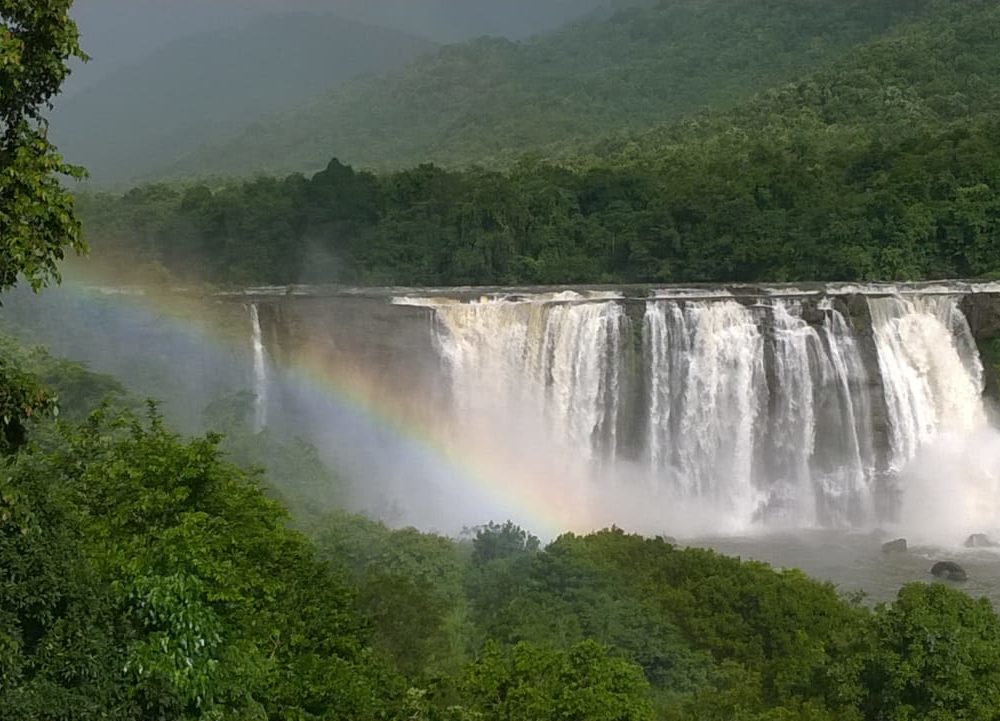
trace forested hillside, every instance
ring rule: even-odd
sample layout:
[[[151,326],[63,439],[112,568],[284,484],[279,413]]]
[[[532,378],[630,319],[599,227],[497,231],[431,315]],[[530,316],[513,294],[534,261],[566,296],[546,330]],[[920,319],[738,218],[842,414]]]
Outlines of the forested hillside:
[[[563,30],[523,42],[484,38],[467,44],[452,46],[381,79],[356,81],[299,111],[257,123],[238,138],[198,151],[181,162],[161,169],[170,176],[319,170],[319,159],[333,157],[366,167],[397,168],[429,161],[451,165],[504,163],[528,151],[541,151],[550,156],[571,153],[582,139],[686,116],[701,109],[731,107],[758,91],[789,80],[925,12],[932,0],[817,0],[750,2],[733,0],[663,0],[652,7],[636,7],[582,21]]]
[[[81,197],[87,231],[97,255],[121,265],[138,256],[178,276],[222,283],[339,282],[361,284],[413,284],[843,280],[994,276],[1000,272],[1000,122],[1000,8],[982,0],[938,4],[928,21],[913,23],[795,82],[773,89],[734,109],[599,143],[573,169],[523,159],[507,171],[451,171],[428,165],[378,176],[353,170],[336,161],[312,178],[263,179],[216,188],[148,186],[122,196]]]
[[[140,61],[154,51],[179,39],[201,33],[231,29],[277,15],[304,12],[332,16],[389,29],[435,42],[461,42],[486,35],[517,39],[552,30],[602,7],[656,2],[651,0],[464,0],[277,0],[141,0],[88,0],[74,4],[71,9],[91,58],[87,63],[73,63],[73,72],[63,89],[68,96],[92,87],[116,71]]]
[[[991,720],[1000,701],[1000,620],[987,602],[939,585],[910,584],[891,605],[869,609],[802,575],[611,529],[585,536],[566,534],[547,545],[512,523],[477,526],[457,540],[338,513],[316,515],[288,515],[268,495],[285,498],[304,469],[292,463],[268,478],[246,471],[223,457],[219,437],[183,438],[152,408],[142,412],[116,381],[1,337],[4,388],[33,389],[30,417],[3,396],[7,422],[0,485],[0,708],[21,721],[49,719],[246,719],[480,721],[586,719],[590,721],[776,721],[879,721],[902,718]],[[228,426],[248,444],[266,442],[266,437]],[[234,460],[245,461],[237,445],[223,446]],[[303,454],[271,447],[271,454]],[[50,419],[58,405],[62,422]]]
[[[290,108],[358,76],[396,69],[435,47],[434,43],[399,32],[353,22],[334,16],[303,13],[270,16],[235,29],[206,32],[176,40],[82,92],[58,102],[51,133],[65,157],[88,168],[94,183],[122,183],[142,176],[152,168],[174,162],[202,144],[238,133],[256,117]]]
[[[309,448],[274,446],[270,430],[255,433],[238,413],[205,413],[230,434],[189,438],[176,433],[154,405],[139,403],[115,380],[0,335],[3,425],[0,442],[0,709],[20,721],[259,719],[269,721],[566,721],[886,721],[905,718],[992,721],[1000,700],[1000,619],[986,598],[977,600],[945,585],[908,584],[890,604],[871,607],[805,575],[611,528],[585,535],[566,533],[546,544],[513,523],[486,523],[451,538],[338,512],[316,515],[292,491],[308,472]],[[253,446],[280,462],[266,475],[244,468]]]
[[[502,0],[393,0],[320,0],[338,14],[359,20],[418,34],[440,42],[461,42],[481,36],[504,37],[511,39],[523,38],[555,29],[570,21],[602,8],[633,5],[650,4],[656,0]],[[294,0],[304,6],[315,6],[317,0]]]
[[[995,4],[981,0],[961,0],[929,4],[925,19],[910,23],[893,34],[858,47],[855,51],[791,82],[772,88],[726,112],[705,113],[683,122],[664,123],[640,132],[623,132],[618,139],[603,138],[593,146],[598,164],[663,163],[664,153],[673,146],[718,138],[777,139],[797,133],[802,135],[863,134],[867,139],[888,142],[893,138],[955,123],[970,123],[991,117],[1000,105],[1000,42]]]

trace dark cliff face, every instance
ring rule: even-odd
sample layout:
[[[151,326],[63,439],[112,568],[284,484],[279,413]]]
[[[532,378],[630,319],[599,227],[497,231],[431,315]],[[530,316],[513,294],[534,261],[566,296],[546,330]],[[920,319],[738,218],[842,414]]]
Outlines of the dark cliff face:
[[[337,363],[350,363],[362,366],[378,378],[392,384],[411,374],[423,375],[438,364],[432,329],[434,318],[432,309],[394,304],[381,299],[344,297],[283,297],[278,299],[257,300],[265,343],[274,360],[280,364],[290,364],[306,350]]]
[[[968,320],[973,334],[977,341],[988,341],[1000,336],[1000,293],[977,292],[964,295],[962,302],[962,309]]]
[[[1000,295],[991,293],[976,293],[967,295],[962,299],[962,309],[967,318],[983,363],[984,373],[984,394],[990,402],[990,408],[994,411],[1000,404]]]
[[[379,397],[390,400],[395,411],[414,418],[427,415],[431,405],[441,403],[446,390],[440,354],[435,346],[434,315],[430,308],[392,304],[390,299],[373,297],[288,295],[277,297],[244,298],[238,305],[246,324],[248,304],[253,303],[257,306],[263,340],[270,361],[279,370],[304,368],[318,383],[334,383],[344,392]]]

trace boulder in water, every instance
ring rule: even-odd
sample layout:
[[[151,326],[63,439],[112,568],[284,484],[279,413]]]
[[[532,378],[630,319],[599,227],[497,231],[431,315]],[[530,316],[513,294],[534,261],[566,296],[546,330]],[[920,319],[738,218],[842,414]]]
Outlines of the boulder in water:
[[[952,581],[967,581],[967,576],[966,571],[957,563],[950,561],[939,561],[934,564],[929,572],[936,577]]]
[[[969,536],[963,545],[967,548],[994,548],[1000,546],[1000,545],[990,539],[986,534],[978,533]]]
[[[882,549],[883,553],[901,553],[907,551],[907,542],[905,538],[899,538],[883,544]]]

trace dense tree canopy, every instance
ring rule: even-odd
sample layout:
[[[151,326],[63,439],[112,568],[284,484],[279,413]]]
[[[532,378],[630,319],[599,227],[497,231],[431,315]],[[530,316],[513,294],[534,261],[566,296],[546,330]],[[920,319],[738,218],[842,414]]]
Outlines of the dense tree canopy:
[[[934,0],[756,0],[642,0],[618,4],[638,6],[592,15],[562,29],[519,42],[489,37],[445,48],[383,78],[362,78],[299,109],[258,123],[236,138],[201,148],[159,171],[175,178],[231,173],[309,171],[332,155],[359,166],[391,170],[428,161],[447,166],[507,164],[528,150],[554,158],[571,158],[594,137],[683,118],[708,108],[727,108],[744,101],[755,92],[786,82],[920,17],[935,6]]]
[[[504,721],[523,718],[584,721],[778,719],[885,721],[908,718],[994,720],[1000,677],[1000,620],[989,604],[940,585],[906,585],[894,603],[871,609],[840,598],[832,586],[786,571],[612,529],[584,536],[566,534],[543,548],[532,534],[510,522],[471,529],[462,541],[385,525],[341,512],[295,519],[306,534],[289,529],[290,518],[273,499],[276,483],[223,460],[216,435],[186,440],[169,430],[153,405],[141,415],[114,381],[4,339],[4,346],[29,373],[51,379],[71,421],[41,421],[26,429],[32,441],[7,455],[0,481],[0,706],[17,719],[190,719]]]
[[[370,285],[424,285],[732,281],[857,280],[992,276],[1000,271],[1000,207],[994,188],[1000,187],[1000,122],[983,117],[919,129],[907,134],[869,138],[851,131],[765,131],[757,134],[713,136],[664,151],[656,167],[630,166],[574,171],[526,162],[507,173],[484,171],[455,172],[427,166],[380,177],[354,171],[336,162],[312,178],[261,179],[223,188],[148,186],[119,197],[89,195],[79,200],[95,255],[119,268],[132,268],[137,257],[180,278],[235,285],[307,282]]]
[[[1000,8],[983,0],[920,3],[900,1],[885,12],[927,14],[785,85],[779,85],[727,111],[718,110],[643,132],[626,132],[572,146],[577,157],[560,166],[526,156],[503,171],[481,169],[451,170],[428,164],[380,175],[354,170],[335,159],[320,173],[228,183],[143,186],[120,196],[81,197],[87,235],[99,254],[118,266],[135,266],[135,258],[181,277],[231,284],[310,282],[424,285],[523,283],[848,280],[994,276],[1000,271],[1000,206],[997,201],[1000,136]],[[741,4],[780,13],[790,3]]]

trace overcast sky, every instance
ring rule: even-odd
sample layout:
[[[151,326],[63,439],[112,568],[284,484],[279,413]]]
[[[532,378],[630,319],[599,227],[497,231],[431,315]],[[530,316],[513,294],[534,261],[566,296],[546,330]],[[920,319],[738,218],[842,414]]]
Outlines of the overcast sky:
[[[136,61],[156,48],[180,36],[238,25],[260,15],[303,10],[337,14],[410,32],[444,42],[457,41],[484,34],[520,37],[551,28],[603,4],[603,0],[76,0],[73,10],[82,34],[83,48],[94,59],[88,66],[77,70],[66,87],[67,93],[80,90],[122,65]]]

